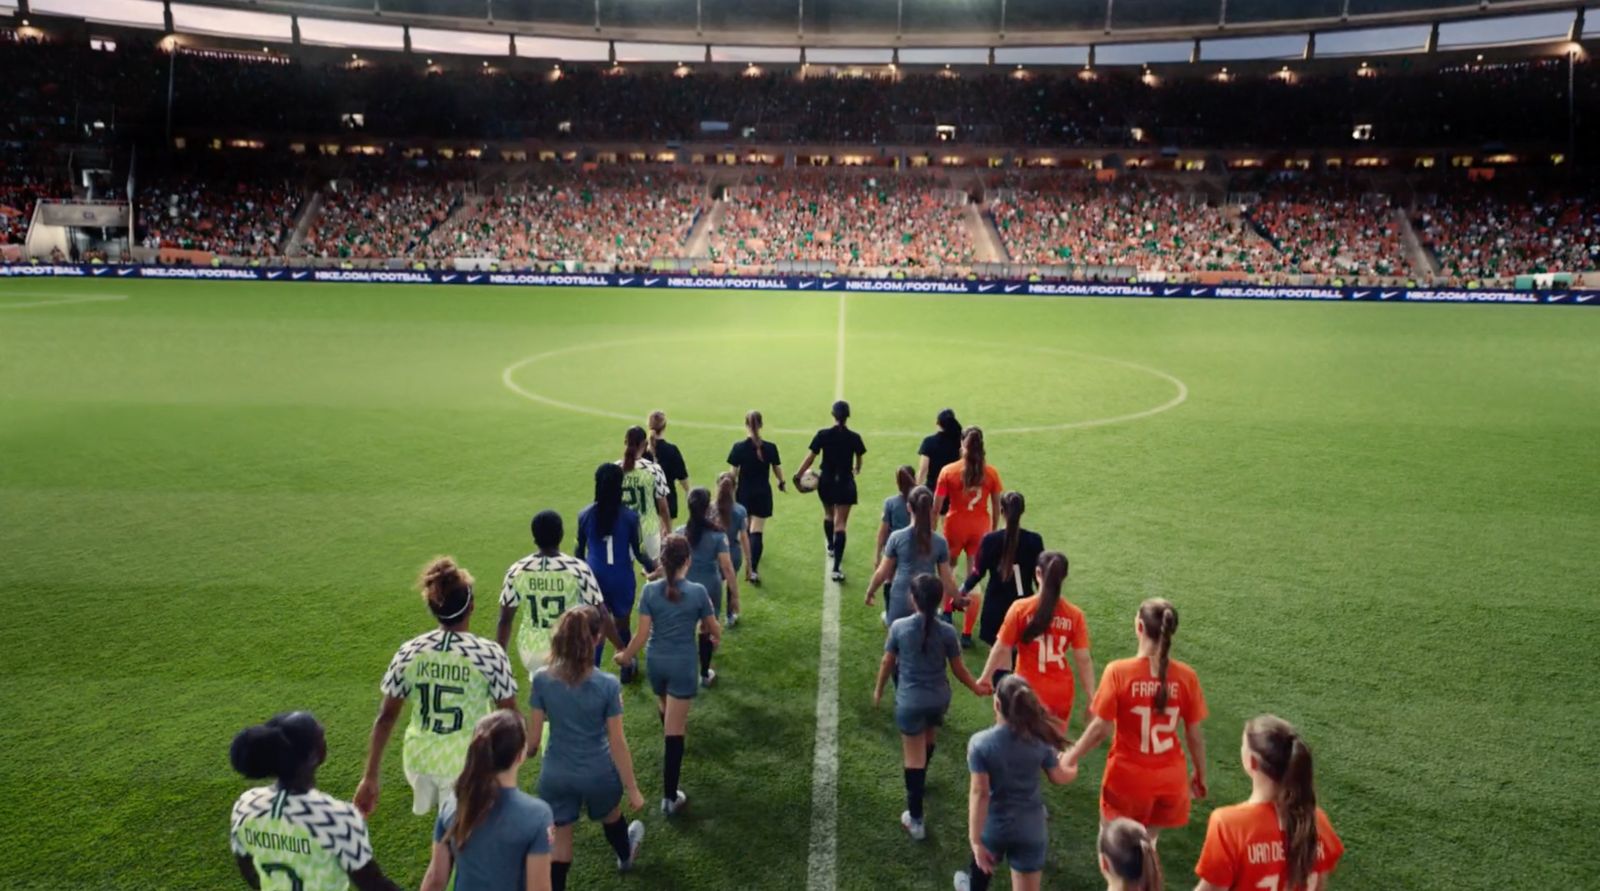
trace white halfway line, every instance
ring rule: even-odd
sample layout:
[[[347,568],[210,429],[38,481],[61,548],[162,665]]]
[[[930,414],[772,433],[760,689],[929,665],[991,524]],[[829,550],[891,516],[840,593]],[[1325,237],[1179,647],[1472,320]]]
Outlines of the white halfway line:
[[[80,294],[76,295],[62,295],[56,299],[18,303],[12,303],[0,302],[0,309],[17,309],[66,305],[82,303],[112,301],[119,301],[128,299],[127,295],[104,294],[100,295]],[[45,296],[41,293],[33,292],[19,296]]]
[[[841,585],[827,579],[831,564],[825,560],[824,591],[821,625],[813,775],[813,793],[807,876],[807,891],[833,891],[836,885],[838,771],[838,707]]]
[[[846,300],[847,292],[841,291],[839,294],[836,354],[835,401],[842,400],[844,396],[845,364],[846,320]]]

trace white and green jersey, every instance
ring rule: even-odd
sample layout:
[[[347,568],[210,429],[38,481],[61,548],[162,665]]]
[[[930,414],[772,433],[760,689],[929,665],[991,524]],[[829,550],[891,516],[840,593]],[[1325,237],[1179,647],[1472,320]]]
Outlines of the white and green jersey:
[[[518,624],[516,636],[520,659],[530,674],[545,661],[550,649],[553,630],[561,615],[578,605],[603,606],[602,594],[594,574],[586,562],[565,554],[546,557],[535,554],[516,561],[507,572],[500,595],[500,606],[508,608],[517,608],[525,603],[526,607]]]
[[[349,887],[348,874],[362,869],[373,859],[366,823],[354,806],[315,789],[299,794],[287,792],[275,784],[246,790],[233,806],[230,839],[234,855],[251,857],[263,891],[343,891]]]
[[[406,773],[454,778],[462,769],[473,729],[478,720],[493,710],[496,702],[514,697],[518,687],[505,651],[494,641],[471,634],[435,629],[406,642],[394,656],[381,682],[381,692],[388,697],[412,699],[411,719],[404,737],[404,762]]]
[[[672,489],[664,471],[653,461],[641,457],[636,462],[633,470],[625,472],[623,480],[622,502],[639,514],[641,533],[646,536],[657,534],[660,527],[660,519],[657,509],[657,498],[667,499]]]

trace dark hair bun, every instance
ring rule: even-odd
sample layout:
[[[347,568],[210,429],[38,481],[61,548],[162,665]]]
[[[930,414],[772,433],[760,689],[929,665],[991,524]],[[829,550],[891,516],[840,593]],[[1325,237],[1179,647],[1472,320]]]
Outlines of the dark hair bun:
[[[230,760],[234,769],[243,776],[254,779],[281,776],[292,747],[290,737],[279,727],[261,724],[242,729],[234,738],[230,747]]]

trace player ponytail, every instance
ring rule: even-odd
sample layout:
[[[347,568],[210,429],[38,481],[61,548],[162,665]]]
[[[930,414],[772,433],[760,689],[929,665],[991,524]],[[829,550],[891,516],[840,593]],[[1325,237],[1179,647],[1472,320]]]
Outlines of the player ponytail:
[[[937,422],[941,435],[954,442],[958,442],[961,438],[963,429],[956,417],[953,409],[945,408],[937,415]]]
[[[621,469],[626,473],[634,470],[645,449],[648,440],[645,429],[637,426],[629,427],[625,434],[625,448],[622,460]]]
[[[667,419],[663,411],[655,410],[647,417],[648,439],[647,452],[654,457],[658,444],[661,439],[661,434],[665,432]]]
[[[1038,565],[1041,581],[1037,608],[1021,634],[1022,643],[1031,643],[1045,633],[1050,627],[1060,600],[1063,585],[1069,571],[1068,559],[1061,552],[1051,551],[1041,555]]]
[[[897,488],[901,497],[908,499],[911,491],[916,486],[916,470],[909,465],[902,465],[896,471],[895,478]]]
[[[1002,495],[1000,502],[1000,510],[1005,522],[1005,535],[999,570],[1001,582],[1011,583],[1021,531],[1020,521],[1025,509],[1025,500],[1021,492],[1009,491]]]
[[[461,622],[469,615],[473,604],[473,577],[450,557],[438,557],[425,566],[418,581],[418,585],[428,606],[439,623],[449,625]]]
[[[272,777],[281,785],[294,785],[304,778],[306,771],[319,765],[325,752],[323,728],[309,712],[298,711],[276,715],[263,723],[245,728],[236,734],[230,746],[229,757],[234,770],[247,778],[256,779]]]
[[[667,536],[663,541],[660,560],[665,581],[665,593],[668,600],[675,603],[679,601],[681,593],[678,587],[679,575],[689,563],[692,551],[689,541],[682,535],[675,533]]]
[[[570,687],[580,684],[592,669],[594,650],[601,634],[602,622],[601,616],[593,606],[584,605],[570,609],[561,615],[551,638],[551,649],[546,661],[553,676]]]
[[[1274,715],[1261,715],[1248,721],[1245,726],[1246,744],[1263,773],[1278,785],[1278,810],[1284,829],[1286,867],[1288,872],[1288,889],[1302,889],[1308,886],[1314,871],[1319,845],[1316,814],[1317,807],[1311,752],[1292,725]]]
[[[711,493],[705,487],[695,487],[689,493],[687,499],[687,515],[685,528],[686,536],[691,547],[698,547],[703,534],[708,531],[717,531],[718,527],[711,515]]]
[[[1136,821],[1126,818],[1118,818],[1104,825],[1099,833],[1098,850],[1102,860],[1102,866],[1108,876],[1119,882],[1125,891],[1163,891],[1164,877],[1154,841],[1145,827]]]
[[[912,515],[914,530],[914,543],[918,554],[928,555],[932,554],[933,518],[933,493],[925,486],[917,486],[911,490],[907,500],[908,507]]]
[[[594,497],[596,526],[593,532],[594,537],[601,539],[612,533],[622,505],[623,469],[608,461],[598,466],[595,473]]]
[[[735,477],[731,471],[725,471],[717,476],[715,501],[718,520],[720,527],[731,534],[735,509]],[[730,549],[738,546],[737,542],[730,540]]]
[[[995,689],[995,696],[1001,717],[1014,732],[1023,737],[1043,742],[1056,749],[1062,748],[1065,743],[1065,738],[1060,728],[1051,720],[1033,689],[1025,679],[1016,674],[1008,674]]]
[[[516,765],[524,750],[526,735],[522,719],[514,710],[502,709],[490,713],[479,720],[474,728],[464,766],[455,783],[456,807],[454,822],[448,833],[448,841],[458,852],[464,848],[473,832],[485,821],[498,798],[498,775]]]
[[[922,618],[922,644],[926,647],[939,620],[939,609],[942,603],[944,591],[942,583],[939,578],[931,574],[923,573],[915,576],[911,581],[911,595],[918,613]]]
[[[849,403],[844,400],[839,400],[834,402],[831,408],[831,414],[836,423],[839,427],[846,427],[851,413]]]
[[[979,489],[983,485],[986,462],[983,431],[975,426],[966,429],[962,437],[963,484],[966,489],[973,490]]]
[[[1178,615],[1174,605],[1162,598],[1152,598],[1142,602],[1137,616],[1143,624],[1145,636],[1156,643],[1158,648],[1158,666],[1157,670],[1158,686],[1154,700],[1154,708],[1158,711],[1165,709],[1170,694],[1167,681],[1172,640],[1178,625]]]
[[[757,458],[765,462],[764,451],[764,443],[760,432],[763,426],[763,419],[761,413],[756,410],[752,410],[745,416],[745,423],[749,434],[749,438],[755,447]]]

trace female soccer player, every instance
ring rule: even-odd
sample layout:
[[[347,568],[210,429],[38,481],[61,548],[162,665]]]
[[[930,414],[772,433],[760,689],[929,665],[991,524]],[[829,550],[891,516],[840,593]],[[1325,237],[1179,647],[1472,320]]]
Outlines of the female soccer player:
[[[749,560],[750,542],[748,531],[748,512],[744,505],[738,503],[735,494],[735,473],[725,471],[717,477],[716,503],[719,522],[728,538],[731,559],[737,574]],[[731,614],[738,614],[739,603],[730,601],[728,608]]]
[[[1154,840],[1143,825],[1125,818],[1118,818],[1103,826],[1100,831],[1097,844],[1100,870],[1107,882],[1107,891],[1163,891],[1164,879]]]
[[[744,418],[748,436],[733,445],[727,459],[736,477],[736,500],[747,509],[749,518],[750,562],[744,578],[753,585],[760,585],[759,566],[764,549],[764,525],[773,514],[772,480],[776,479],[779,492],[787,491],[777,444],[764,441],[761,436],[763,421],[761,412],[752,410]]]
[[[1020,522],[1025,509],[1025,501],[1021,493],[1013,491],[1001,495],[1000,512],[1005,521],[1004,528],[985,535],[980,542],[977,564],[971,570],[962,586],[963,593],[970,593],[986,575],[987,579],[981,606],[978,638],[992,646],[1008,611],[1017,600],[1034,595],[1037,560],[1044,551],[1043,539],[1038,533],[1022,528]]]
[[[635,861],[646,830],[639,820],[625,825],[620,804],[626,792],[630,810],[638,811],[646,802],[636,782],[630,749],[624,732],[620,681],[613,675],[595,670],[590,657],[599,638],[602,611],[584,606],[566,613],[556,628],[549,665],[534,674],[531,684],[528,738],[530,755],[536,750],[547,720],[551,732],[545,749],[537,787],[540,798],[550,805],[555,825],[551,871],[553,891],[564,891],[573,856],[573,828],[584,809],[592,820],[600,820],[605,837],[617,856],[618,871],[628,871]]]
[[[456,783],[454,799],[442,806],[434,828],[431,860],[421,886],[422,891],[444,891],[453,873],[455,891],[493,891],[518,887],[530,891],[549,891],[552,887],[551,841],[552,811],[546,803],[517,789],[517,775],[526,755],[526,735],[521,717],[513,711],[496,711],[480,719],[475,725],[464,768]]]
[[[331,797],[315,787],[316,772],[327,756],[323,726],[308,712],[281,714],[237,733],[230,747],[230,761],[237,772],[250,779],[274,778],[274,783],[246,790],[232,808],[230,842],[241,877],[251,888],[288,886],[305,891],[342,891],[352,884],[362,891],[399,891],[374,860],[365,821],[354,805]]]
[[[943,514],[947,508],[943,529],[950,547],[953,563],[958,555],[965,553],[968,574],[974,569],[981,537],[995,530],[995,518],[999,513],[998,499],[1002,489],[999,473],[986,462],[983,433],[978,427],[968,427],[962,436],[961,462],[947,466],[939,473],[935,496]],[[978,613],[978,605],[969,603],[965,610],[962,640],[963,647],[973,646],[972,635]],[[947,602],[945,609],[948,620],[954,604]]]
[[[915,841],[925,838],[923,803],[928,761],[935,747],[937,728],[942,725],[952,699],[946,668],[977,696],[990,695],[992,689],[974,680],[961,658],[961,652],[954,628],[939,620],[938,611],[944,595],[944,586],[934,575],[922,574],[912,579],[911,590],[919,614],[899,619],[890,626],[873,695],[874,707],[880,702],[883,690],[891,675],[898,673],[895,697],[895,720],[902,737],[907,809],[901,816],[901,824]]]
[[[890,496],[884,500],[880,525],[878,532],[875,552],[872,565],[876,567],[881,560],[885,545],[890,534],[911,524],[908,500],[911,489],[916,485],[914,469],[908,465],[903,465],[896,470],[895,479],[898,494]]]
[[[1074,672],[1084,682],[1086,703],[1094,701],[1094,670],[1085,618],[1082,610],[1062,597],[1062,591],[1069,568],[1065,555],[1053,551],[1044,553],[1037,562],[1036,576],[1040,594],[1016,601],[1007,612],[982,673],[983,677],[992,679],[996,671],[1011,670],[1015,660],[1015,671],[1028,681],[1047,710],[1065,734],[1074,703],[1076,688]]]
[[[670,532],[670,508],[667,497],[671,494],[671,487],[664,472],[651,460],[645,456],[648,440],[645,429],[635,426],[626,430],[623,456],[617,463],[624,473],[622,488],[624,503],[639,515],[644,552],[653,559],[659,558],[660,538]]]
[[[407,699],[417,700],[404,736],[403,762],[406,777],[414,791],[413,813],[423,815],[452,795],[455,781],[464,765],[475,722],[495,708],[516,710],[516,680],[504,650],[497,643],[467,632],[474,607],[472,576],[448,557],[439,557],[425,567],[418,584],[439,628],[415,637],[401,647],[391,661],[381,683],[382,702],[372,730],[364,776],[358,786],[353,802],[363,815],[371,815],[380,795],[380,770],[385,748]]]
[[[823,525],[826,549],[832,560],[831,578],[835,582],[844,582],[842,563],[847,540],[847,525],[851,509],[858,501],[855,477],[860,474],[866,448],[860,435],[847,427],[851,407],[846,401],[838,400],[830,408],[835,425],[819,430],[812,439],[808,453],[793,479],[798,489],[803,476],[821,454],[821,462],[817,492],[824,511]]]
[[[733,605],[738,599],[737,580],[732,564],[726,535],[718,525],[712,509],[710,492],[701,486],[691,490],[687,502],[687,523],[675,532],[688,538],[691,548],[691,563],[687,578],[706,589],[711,600],[713,615],[721,616],[723,607],[723,582],[727,584],[729,607],[728,628],[737,623],[737,609]],[[714,647],[708,635],[701,633],[699,640],[700,677],[703,685],[708,687],[715,683],[716,675],[711,665]]]
[[[658,410],[651,413],[647,419],[649,436],[645,455],[657,464],[667,479],[669,516],[675,520],[678,515],[678,487],[681,487],[685,497],[690,489],[689,474],[680,449],[674,444],[662,438],[667,426],[667,419],[664,412]]]
[[[602,607],[605,599],[591,567],[581,559],[563,554],[559,549],[565,531],[560,514],[546,509],[533,517],[530,527],[537,551],[511,565],[505,577],[500,595],[501,610],[495,639],[504,648],[508,649],[513,625],[519,606],[526,600],[525,620],[517,631],[519,658],[530,676],[544,662],[549,650],[551,634],[558,619],[568,610],[583,605]],[[606,638],[617,650],[623,646],[610,611],[602,609]]]
[[[891,534],[885,546],[885,550],[867,590],[865,601],[868,606],[874,605],[876,592],[886,583],[891,584],[883,620],[886,627],[914,612],[910,596],[910,580],[918,574],[934,574],[943,581],[947,598],[956,591],[950,567],[950,553],[944,538],[933,531],[932,494],[927,488],[920,486],[912,490],[908,501],[911,512],[911,525]]]
[[[670,817],[685,808],[688,795],[678,787],[685,748],[686,723],[691,704],[700,687],[696,648],[697,631],[709,636],[714,647],[722,633],[705,588],[686,579],[693,551],[687,539],[674,533],[664,541],[662,559],[663,577],[645,585],[640,606],[640,634],[616,659],[618,665],[632,665],[643,642],[648,641],[647,666],[652,688],[658,698],[665,736],[662,813]]]
[[[1013,890],[1038,891],[1048,845],[1046,818],[1040,787],[1040,773],[1059,785],[1075,780],[1078,767],[1061,761],[1059,749],[1065,741],[1024,679],[1010,674],[996,686],[994,704],[997,725],[974,735],[968,745],[968,765],[971,776],[969,799],[969,839],[972,857],[967,869],[954,875],[956,891],[986,891],[998,862],[1004,858],[1010,865]]]
[[[1109,662],[1091,702],[1092,719],[1066,757],[1074,765],[1117,730],[1105,767],[1100,804],[1103,823],[1122,816],[1147,826],[1154,840],[1162,828],[1182,827],[1188,823],[1192,797],[1204,798],[1207,793],[1205,743],[1201,725],[1208,711],[1197,675],[1189,665],[1170,658],[1170,648],[1178,623],[1178,612],[1168,600],[1155,598],[1142,602],[1135,621],[1138,649],[1136,657]],[[1186,771],[1183,752],[1175,738],[1180,717],[1194,772]]]
[[[919,460],[915,481],[917,485],[933,486],[944,467],[959,461],[963,429],[951,408],[940,410],[936,420],[937,431],[923,439],[918,450]]]
[[[1343,844],[1324,811],[1317,806],[1311,751],[1293,726],[1276,716],[1261,715],[1245,723],[1240,760],[1253,785],[1250,798],[1244,803],[1219,808],[1212,813],[1196,870],[1200,880],[1196,891],[1321,891],[1343,854]]]
[[[607,463],[599,466],[595,473],[594,501],[579,512],[575,556],[586,561],[600,587],[604,604],[612,614],[618,637],[624,649],[631,639],[631,617],[635,600],[636,581],[632,563],[637,562],[647,574],[656,571],[657,561],[643,552],[638,515],[623,504],[623,470],[615,464]],[[634,675],[630,668],[622,671],[622,682],[629,683]],[[603,652],[603,644],[596,646],[595,661],[598,666]]]

